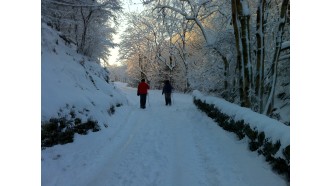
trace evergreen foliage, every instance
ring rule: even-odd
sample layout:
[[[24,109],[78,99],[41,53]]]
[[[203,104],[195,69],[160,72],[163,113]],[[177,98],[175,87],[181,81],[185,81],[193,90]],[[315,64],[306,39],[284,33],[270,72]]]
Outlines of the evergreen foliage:
[[[41,126],[41,147],[44,148],[53,146],[59,144],[63,144],[70,143],[74,141],[74,134],[76,133],[84,135],[86,135],[90,129],[92,132],[96,132],[100,130],[100,128],[97,121],[92,121],[94,120],[89,119],[84,123],[82,123],[80,118],[76,118],[73,120],[67,120],[67,119],[63,117],[61,118],[52,118],[47,122],[43,123]]]
[[[246,125],[244,129],[244,132],[248,138],[252,141],[255,141],[258,135],[258,132],[254,130],[251,129],[249,125]]]
[[[279,149],[281,145],[280,141],[277,141],[274,145],[273,143],[268,140],[270,139],[266,139],[265,142],[265,144],[264,144],[262,152],[265,157],[275,155]]]
[[[290,164],[290,145],[288,145],[285,149],[284,147],[282,154],[283,152],[284,157],[285,157],[288,164]]]
[[[69,123],[64,119],[66,118],[52,118],[46,123],[41,125],[41,145],[43,148],[46,147],[50,147],[54,145],[60,144],[64,144],[73,142],[73,138],[74,134],[73,129],[69,128],[64,127]]]
[[[259,147],[258,142],[254,141],[250,141],[249,144],[249,149],[252,151],[256,151]]]
[[[74,127],[74,131],[79,134],[86,135],[90,129],[91,130],[93,131],[91,132],[96,132],[100,130],[99,125],[98,127],[98,122],[96,121],[92,121],[91,119],[87,119],[89,120],[85,123],[82,123],[77,125]]]
[[[108,110],[108,114],[111,115],[115,113],[115,107],[112,105]]]

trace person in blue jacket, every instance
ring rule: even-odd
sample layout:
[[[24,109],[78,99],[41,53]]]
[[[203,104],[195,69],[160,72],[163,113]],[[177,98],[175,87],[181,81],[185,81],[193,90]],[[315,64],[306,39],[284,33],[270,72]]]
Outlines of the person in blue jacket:
[[[166,80],[162,91],[162,95],[165,94],[165,103],[167,107],[167,105],[171,106],[172,102],[171,101],[171,95],[173,88],[171,85],[169,80]]]

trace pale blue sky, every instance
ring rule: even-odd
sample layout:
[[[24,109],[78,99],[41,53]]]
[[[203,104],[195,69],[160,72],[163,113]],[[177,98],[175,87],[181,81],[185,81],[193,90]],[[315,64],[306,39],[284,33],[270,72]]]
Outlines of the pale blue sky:
[[[124,11],[127,12],[141,11],[143,10],[143,6],[140,0],[125,0],[123,1],[124,5]],[[117,60],[119,53],[119,48],[117,47],[113,49],[111,49],[111,55],[113,56],[109,56],[109,60],[108,63],[112,65],[112,64],[116,64],[119,65],[120,63],[121,62],[117,62]],[[115,43],[119,43],[120,41],[120,37],[121,33],[125,30],[125,21],[122,21],[120,27],[118,34],[114,35],[114,41]]]

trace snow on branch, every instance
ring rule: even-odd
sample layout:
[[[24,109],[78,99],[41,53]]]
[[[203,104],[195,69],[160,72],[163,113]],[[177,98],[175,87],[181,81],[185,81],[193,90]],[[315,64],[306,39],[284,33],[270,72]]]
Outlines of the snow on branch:
[[[145,5],[149,4],[150,3],[155,1],[153,0],[141,0],[142,4]]]
[[[290,59],[290,54],[286,54],[288,55],[284,55],[278,58],[280,59],[277,60],[281,61],[285,60]]]
[[[58,5],[68,6],[77,7],[98,7],[101,5],[97,4],[76,4],[69,2],[63,2],[52,0],[46,0],[46,2],[52,3]]]
[[[242,12],[243,16],[249,16],[250,14],[249,5],[248,7],[248,2],[246,0],[242,0],[244,1],[241,1],[242,7]]]
[[[290,41],[285,41],[281,43],[281,50],[284,50],[290,48]]]
[[[202,23],[199,19],[198,16],[198,12],[195,10],[198,9],[198,11],[200,7],[206,3],[210,2],[208,1],[203,2],[205,3],[201,3],[197,8],[196,6],[198,5],[193,5],[191,1],[188,0],[188,2],[191,6],[193,14],[194,15],[189,15],[185,12],[175,7],[174,7],[167,5],[156,5],[154,9],[161,9],[159,10],[165,9],[169,9],[176,12],[180,14],[187,20],[193,20],[197,25],[200,29],[206,42],[209,46],[213,44],[213,43],[210,38],[211,38],[207,33],[205,29],[205,28]],[[210,13],[209,15],[211,15]]]
[[[166,9],[166,8],[174,11],[182,15],[183,16],[188,20],[190,20],[186,18],[188,17],[191,19],[194,19],[192,18],[191,18],[187,15],[188,14],[179,9],[171,6],[165,5],[158,5],[154,8],[157,9],[162,9],[160,10],[165,9]]]
[[[66,2],[62,1],[62,2],[54,0],[45,0],[45,2],[48,2],[53,4],[65,6],[78,7],[97,7],[95,8],[104,7],[110,5],[114,7],[112,8],[116,8],[121,9],[120,5],[119,5],[118,1],[106,1],[102,3],[100,3],[96,2],[95,4],[91,4],[83,3],[85,4],[80,3],[76,3]]]

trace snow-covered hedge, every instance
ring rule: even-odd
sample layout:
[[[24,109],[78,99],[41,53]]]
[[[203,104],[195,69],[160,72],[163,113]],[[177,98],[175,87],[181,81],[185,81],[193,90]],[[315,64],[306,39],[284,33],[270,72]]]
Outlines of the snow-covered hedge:
[[[228,102],[223,99],[215,97],[203,95],[200,91],[193,91],[194,102],[199,109],[205,112],[210,117],[216,121],[223,128],[228,131],[235,132],[240,140],[246,136],[250,139],[249,144],[250,151],[256,151],[266,157],[266,161],[270,163],[275,171],[281,174],[285,174],[289,180],[290,168],[290,127],[278,121],[261,114],[255,112],[250,109],[241,107],[235,104]]]
[[[228,102],[223,99],[209,96],[202,95],[198,90],[193,91],[193,96],[197,99],[204,101],[209,104],[213,104],[220,110],[225,113],[229,116],[236,121],[243,120],[249,124],[253,128],[255,127],[259,131],[264,131],[266,136],[275,141],[280,140],[283,147],[285,147],[290,144],[290,127],[276,120],[255,112],[248,108],[241,107],[235,104]]]

